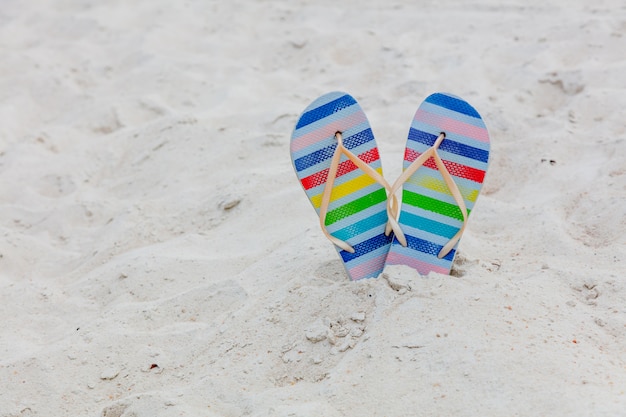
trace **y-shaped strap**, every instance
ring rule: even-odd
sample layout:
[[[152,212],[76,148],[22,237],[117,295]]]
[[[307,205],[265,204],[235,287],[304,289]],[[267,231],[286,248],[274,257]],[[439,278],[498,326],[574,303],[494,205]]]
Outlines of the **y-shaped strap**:
[[[468,216],[467,210],[464,199],[458,187],[437,152],[439,146],[445,137],[445,133],[441,132],[432,147],[427,150],[423,153],[403,172],[390,189],[390,194],[394,195],[403,184],[432,156],[435,163],[458,206],[463,216],[463,223],[460,229],[440,251],[437,258],[443,258],[448,254],[460,239],[466,227]],[[391,202],[388,200],[387,208],[388,214],[388,223],[386,229],[387,236],[393,230],[396,237],[403,247],[407,247],[406,237],[402,231],[397,219],[397,202]]]
[[[326,228],[325,222],[329,204],[342,153],[343,154],[369,176],[384,187],[388,191],[387,211],[396,217],[399,207],[396,196],[390,192],[391,188],[390,184],[375,170],[351,152],[344,146],[341,132],[336,132],[335,137],[338,143],[332,158],[328,174],[321,201],[319,216],[321,228],[324,234],[331,242],[347,252],[354,253],[354,249],[350,244],[331,235]],[[390,226],[395,231],[396,227]],[[398,225],[397,230],[401,232]]]

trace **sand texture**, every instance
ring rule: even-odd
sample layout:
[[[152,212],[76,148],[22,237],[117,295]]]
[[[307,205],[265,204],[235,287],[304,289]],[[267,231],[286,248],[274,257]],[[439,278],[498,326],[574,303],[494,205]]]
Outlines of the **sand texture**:
[[[621,0],[475,1],[173,1],[2,0],[0,7],[0,417],[57,416],[143,417],[204,416],[214,417],[626,416],[626,3]],[[291,166],[288,141],[299,114],[314,98],[337,89],[356,96],[369,118],[380,149],[385,175],[391,182],[400,174],[407,132],[416,107],[432,92],[443,91],[461,96],[479,110],[489,128],[493,150],[486,181],[460,245],[452,276],[433,274],[423,277],[404,267],[389,268],[377,279],[349,282],[334,249],[324,237]]]

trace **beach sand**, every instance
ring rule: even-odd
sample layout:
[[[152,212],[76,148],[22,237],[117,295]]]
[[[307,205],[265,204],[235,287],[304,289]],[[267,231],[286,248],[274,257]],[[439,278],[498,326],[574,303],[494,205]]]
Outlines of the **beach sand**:
[[[4,0],[0,16],[0,417],[47,416],[268,416],[626,416],[626,6],[623,1],[478,1],[167,1]],[[314,98],[336,89],[356,96],[374,127],[386,177],[392,182],[400,173],[407,132],[415,109],[427,95],[441,90],[461,96],[480,111],[493,140],[490,168],[451,274],[422,276],[404,267],[389,268],[380,278],[350,282],[332,245],[321,235],[316,216],[294,175],[289,155],[289,137],[299,114]]]

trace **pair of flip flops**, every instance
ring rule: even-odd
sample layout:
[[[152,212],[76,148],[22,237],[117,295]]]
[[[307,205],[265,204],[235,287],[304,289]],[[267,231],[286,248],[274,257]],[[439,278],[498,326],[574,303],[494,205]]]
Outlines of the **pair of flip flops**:
[[[453,95],[441,93],[432,94],[420,105],[411,124],[404,156],[404,172],[392,185],[385,180],[375,139],[365,113],[353,97],[343,92],[332,92],[317,99],[306,108],[298,120],[291,139],[291,158],[298,178],[319,216],[322,231],[335,246],[352,280],[378,276],[386,265],[406,264],[425,276],[432,271],[449,275],[460,239],[483,182],[488,163],[490,144],[486,127],[478,112],[467,102]],[[401,186],[401,205],[396,195]]]

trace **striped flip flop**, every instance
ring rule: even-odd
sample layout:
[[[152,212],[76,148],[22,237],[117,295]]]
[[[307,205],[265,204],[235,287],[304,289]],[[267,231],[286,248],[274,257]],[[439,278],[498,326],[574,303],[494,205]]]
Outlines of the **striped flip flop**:
[[[326,237],[334,243],[351,280],[378,276],[382,271],[392,239],[384,233],[387,220],[387,190],[391,187],[382,176],[382,168],[375,139],[365,114],[354,98],[343,92],[332,92],[317,99],[306,108],[300,117],[292,134],[290,150],[294,169],[307,195],[320,218],[320,225]]]
[[[420,106],[415,115],[409,132],[404,159],[404,170],[389,192],[394,193],[402,186],[402,204],[398,220],[390,213],[390,225],[394,225],[395,237],[385,264],[389,265],[404,264],[416,269],[419,273],[425,275],[432,271],[449,275],[459,241],[467,223],[467,219],[480,192],[488,164],[490,145],[487,129],[480,115],[470,104],[458,97],[449,94],[435,93],[428,97]]]

